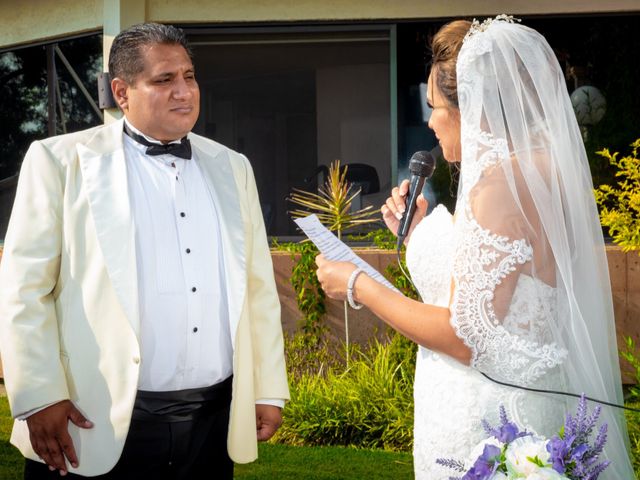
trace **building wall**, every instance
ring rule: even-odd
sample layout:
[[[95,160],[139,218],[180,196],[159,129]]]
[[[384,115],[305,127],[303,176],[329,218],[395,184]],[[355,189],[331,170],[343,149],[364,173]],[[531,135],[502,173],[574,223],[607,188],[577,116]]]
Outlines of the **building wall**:
[[[29,43],[91,31],[101,30],[103,23],[103,0],[1,0],[0,5],[2,13],[0,17],[0,49],[19,44]]]
[[[376,20],[383,19],[411,19],[482,15],[492,15],[498,13],[523,14],[533,14],[632,11],[640,8],[637,0],[615,0],[604,2],[600,0],[494,0],[490,2],[483,0],[458,0],[450,2],[444,2],[440,0],[289,0],[251,0],[238,2],[237,0],[219,0],[212,2],[205,0],[183,0],[179,3],[172,0],[147,1],[149,17],[162,21],[189,22],[197,21],[218,22],[245,22],[296,21]]]
[[[454,2],[444,2],[437,0],[284,0],[180,0],[98,0],[2,0],[2,14],[0,18],[0,48],[50,39],[90,31],[100,30],[104,24],[127,24],[143,20],[150,20],[169,23],[182,23],[213,24],[217,23],[331,21],[418,19],[493,15],[497,13],[509,13],[517,15],[620,12],[640,11],[640,2],[636,0],[536,0],[496,0],[489,2],[482,0],[458,0]]]

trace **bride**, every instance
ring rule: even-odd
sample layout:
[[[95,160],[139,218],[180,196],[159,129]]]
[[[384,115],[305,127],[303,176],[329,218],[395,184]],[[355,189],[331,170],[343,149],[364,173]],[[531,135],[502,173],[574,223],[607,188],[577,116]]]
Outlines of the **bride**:
[[[458,20],[445,25],[433,39],[433,57],[426,98],[433,110],[429,122],[448,162],[460,162],[461,176],[455,215],[438,205],[426,218],[427,202],[421,195],[407,244],[407,263],[423,302],[414,301],[384,287],[349,263],[328,261],[320,255],[317,259],[319,280],[330,298],[348,299],[353,308],[362,303],[392,327],[420,345],[415,377],[414,467],[416,479],[448,479],[452,471],[435,463],[437,458],[468,459],[471,449],[486,437],[480,420],[496,424],[500,404],[520,427],[550,437],[563,424],[565,412],[575,410],[575,400],[562,395],[533,393],[517,388],[498,385],[482,375],[520,386],[577,393],[619,404],[623,403],[608,271],[602,235],[593,196],[587,158],[559,64],[543,36],[503,15],[483,23]],[[608,440],[604,455],[613,462],[600,478],[634,479],[628,452],[628,436],[621,412],[605,406],[600,420],[608,422]],[[381,211],[388,227],[395,233],[405,207],[408,181],[395,188]]]

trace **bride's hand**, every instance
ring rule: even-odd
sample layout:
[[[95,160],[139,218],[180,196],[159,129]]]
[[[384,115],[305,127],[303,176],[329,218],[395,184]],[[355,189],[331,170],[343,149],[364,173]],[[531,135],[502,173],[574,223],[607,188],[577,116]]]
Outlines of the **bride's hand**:
[[[406,199],[409,189],[409,180],[403,180],[399,187],[394,187],[391,192],[391,196],[386,201],[384,205],[382,205],[381,210],[385,224],[395,236],[397,233],[402,216],[406,208]],[[417,198],[417,207],[414,215],[406,238],[405,243],[408,241],[412,232],[415,227],[426,214],[428,206],[428,203],[421,193]]]
[[[316,257],[317,271],[317,276],[322,288],[328,297],[338,300],[345,300],[348,280],[350,276],[356,268],[355,264],[348,262],[341,262],[329,261],[321,254]]]

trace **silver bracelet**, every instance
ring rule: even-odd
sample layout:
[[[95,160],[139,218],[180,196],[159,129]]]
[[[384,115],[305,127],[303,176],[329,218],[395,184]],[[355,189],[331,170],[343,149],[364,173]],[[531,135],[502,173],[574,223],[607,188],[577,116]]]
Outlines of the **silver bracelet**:
[[[354,301],[353,294],[353,289],[357,278],[359,274],[364,272],[363,268],[358,268],[354,270],[349,278],[347,286],[347,299],[349,304],[352,309],[359,310],[364,306],[362,304],[358,304]]]

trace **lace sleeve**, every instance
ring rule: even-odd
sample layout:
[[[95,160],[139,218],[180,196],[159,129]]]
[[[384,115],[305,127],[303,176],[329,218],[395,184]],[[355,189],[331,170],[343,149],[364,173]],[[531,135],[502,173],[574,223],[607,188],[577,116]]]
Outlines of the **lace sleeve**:
[[[585,394],[615,403],[623,402],[611,291],[601,227],[592,191],[593,187],[585,148],[567,90],[564,72],[554,52],[542,35],[504,15],[490,21],[474,24],[460,50],[455,67],[460,119],[460,181],[457,202],[452,272],[454,291],[450,306],[452,327],[472,352],[471,365],[493,377],[515,383]],[[605,478],[633,478],[624,416],[610,409],[603,409],[603,420],[610,428],[604,455],[612,461]]]
[[[468,196],[469,201],[458,214],[460,218],[456,223],[456,245],[453,268],[455,288],[451,306],[451,322],[457,334],[472,351],[471,365],[495,378],[522,384],[532,384],[548,370],[562,362],[564,352],[551,339],[550,327],[551,317],[556,314],[553,305],[554,289],[538,278],[543,268],[536,268],[536,259],[530,238],[534,222],[524,214],[527,205],[518,204],[508,190],[504,190],[503,169],[498,167],[480,179]]]

